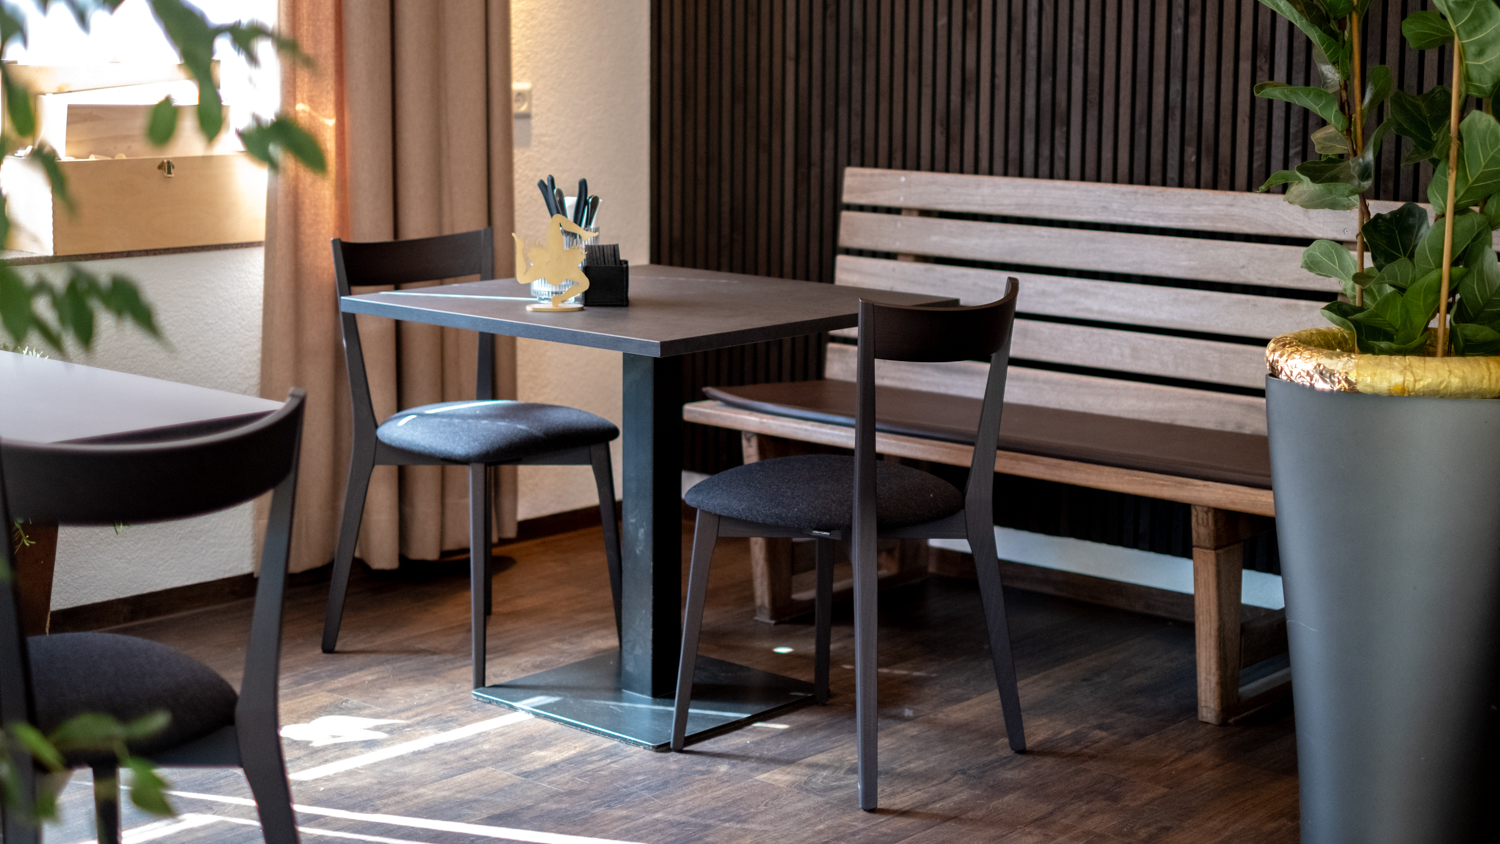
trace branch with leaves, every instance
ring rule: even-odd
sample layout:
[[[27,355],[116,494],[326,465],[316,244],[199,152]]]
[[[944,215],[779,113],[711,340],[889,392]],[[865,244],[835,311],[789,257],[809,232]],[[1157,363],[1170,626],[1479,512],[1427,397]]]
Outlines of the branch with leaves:
[[[1396,91],[1390,105],[1392,131],[1412,141],[1403,165],[1428,162],[1435,168],[1427,197],[1441,225],[1433,225],[1421,207],[1410,203],[1369,220],[1361,229],[1375,265],[1371,271],[1337,259],[1329,241],[1313,245],[1324,259],[1310,271],[1336,279],[1362,295],[1327,305],[1322,311],[1331,322],[1352,332],[1360,352],[1397,355],[1500,355],[1500,265],[1495,258],[1493,231],[1500,226],[1500,201],[1490,201],[1500,190],[1500,124],[1492,114],[1491,100],[1500,84],[1500,7],[1492,0],[1434,0],[1437,11],[1419,11],[1406,16],[1401,27],[1409,46],[1418,51],[1448,47],[1452,61],[1451,85],[1435,87],[1417,96]],[[1477,98],[1481,106],[1464,109]]]
[[[67,281],[60,285],[43,278],[26,281],[6,262],[0,260],[0,328],[15,344],[25,344],[33,330],[44,344],[60,351],[68,338],[89,349],[94,337],[95,312],[104,312],[131,323],[153,336],[159,336],[149,307],[132,281],[119,275],[105,281],[77,267],[70,268]],[[199,9],[184,0],[147,0],[157,21],[198,90],[197,121],[204,137],[211,141],[223,131],[223,102],[213,76],[213,54],[222,38],[252,66],[257,66],[260,46],[269,44],[280,54],[304,63],[310,62],[293,41],[259,22],[211,23]],[[33,104],[35,94],[5,65],[0,65],[0,85],[5,97],[6,127],[0,135],[0,158],[23,153],[27,160],[43,169],[60,207],[66,212],[73,208],[57,150],[36,142],[37,122]],[[269,120],[259,118],[238,133],[247,153],[275,171],[288,156],[313,172],[324,173],[327,161],[316,139],[284,111]],[[94,13],[113,13],[125,0],[31,0],[42,13],[57,5],[70,11],[80,27],[87,32]],[[180,113],[169,96],[155,105],[142,131],[154,145],[165,146],[175,134]],[[14,43],[27,44],[26,19],[6,4],[0,3],[0,50]],[[9,209],[0,198],[0,245],[5,242],[10,230]]]

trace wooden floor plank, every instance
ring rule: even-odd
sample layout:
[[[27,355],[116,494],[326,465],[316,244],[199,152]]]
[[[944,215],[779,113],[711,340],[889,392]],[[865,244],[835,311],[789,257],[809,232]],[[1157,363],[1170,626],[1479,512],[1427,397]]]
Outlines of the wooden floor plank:
[[[1231,727],[1210,727],[1195,720],[1193,634],[1191,625],[1014,590],[1006,593],[1030,752],[1016,755],[1007,746],[975,585],[963,580],[937,577],[880,594],[880,742],[882,811],[866,814],[856,808],[851,613],[847,605],[834,612],[832,701],[699,743],[680,755],[652,753],[537,719],[521,719],[465,739],[293,784],[296,801],[307,806],[636,842],[1017,842],[1291,842],[1298,835],[1294,737],[1288,704]],[[325,593],[317,586],[295,588],[288,596],[282,695],[283,723],[306,723],[331,715],[393,721],[369,727],[387,737],[314,746],[304,741],[283,740],[293,774],[500,717],[510,711],[474,701],[468,692],[467,579],[364,573],[352,585],[339,654],[325,655],[318,648]],[[496,577],[488,675],[495,682],[594,655],[615,645],[600,533],[595,528],[508,546],[518,563]],[[811,618],[776,626],[754,622],[746,540],[723,540],[715,557],[702,643],[703,653],[811,681],[813,672]],[[249,601],[116,628],[178,647],[238,681]],[[432,844],[493,840],[461,833],[304,813],[304,827]],[[89,838],[88,776],[81,773],[64,794],[65,821],[47,840],[69,844]],[[243,778],[236,772],[171,770],[168,778],[180,791],[248,798]],[[258,840],[255,829],[212,819],[158,839],[168,844]],[[248,807],[185,797],[179,809],[229,820],[255,817]],[[128,827],[150,821],[131,809]]]

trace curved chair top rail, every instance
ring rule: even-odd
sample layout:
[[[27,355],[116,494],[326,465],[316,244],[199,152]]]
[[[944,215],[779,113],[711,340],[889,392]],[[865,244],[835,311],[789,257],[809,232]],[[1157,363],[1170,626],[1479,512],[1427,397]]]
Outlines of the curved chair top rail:
[[[487,279],[494,278],[492,228],[455,234],[395,241],[365,242],[348,242],[335,238],[332,243],[342,295],[349,295],[352,287],[395,285],[474,275]]]
[[[938,362],[988,359],[1006,344],[1013,323],[1019,287],[1017,279],[1009,277],[1005,295],[994,302],[975,306],[907,306],[884,304],[861,300],[860,317],[860,334],[862,343],[867,337],[873,344],[873,354],[876,359],[907,361]]]
[[[293,387],[282,409],[245,425],[212,435],[145,444],[114,445],[42,444],[11,440],[0,442],[0,479],[12,518],[62,524],[95,525],[151,522],[184,518],[218,511],[250,500],[277,486],[294,471],[305,397],[303,390]]]

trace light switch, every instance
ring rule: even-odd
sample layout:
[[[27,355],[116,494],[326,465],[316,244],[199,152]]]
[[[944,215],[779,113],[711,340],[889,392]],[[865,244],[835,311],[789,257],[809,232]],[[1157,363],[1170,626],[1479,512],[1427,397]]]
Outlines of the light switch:
[[[532,84],[528,82],[514,82],[513,87],[513,115],[518,116],[530,117],[532,113]]]

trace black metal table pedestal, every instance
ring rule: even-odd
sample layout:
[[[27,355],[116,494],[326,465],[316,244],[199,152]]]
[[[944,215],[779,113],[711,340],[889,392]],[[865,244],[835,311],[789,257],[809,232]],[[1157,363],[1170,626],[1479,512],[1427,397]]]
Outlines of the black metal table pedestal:
[[[624,690],[618,652],[610,653],[511,681],[474,690],[475,699],[496,703],[623,742],[658,751],[667,751],[670,745],[673,699],[649,697]],[[699,655],[688,728],[690,742],[773,716],[784,710],[813,700],[813,684]]]

